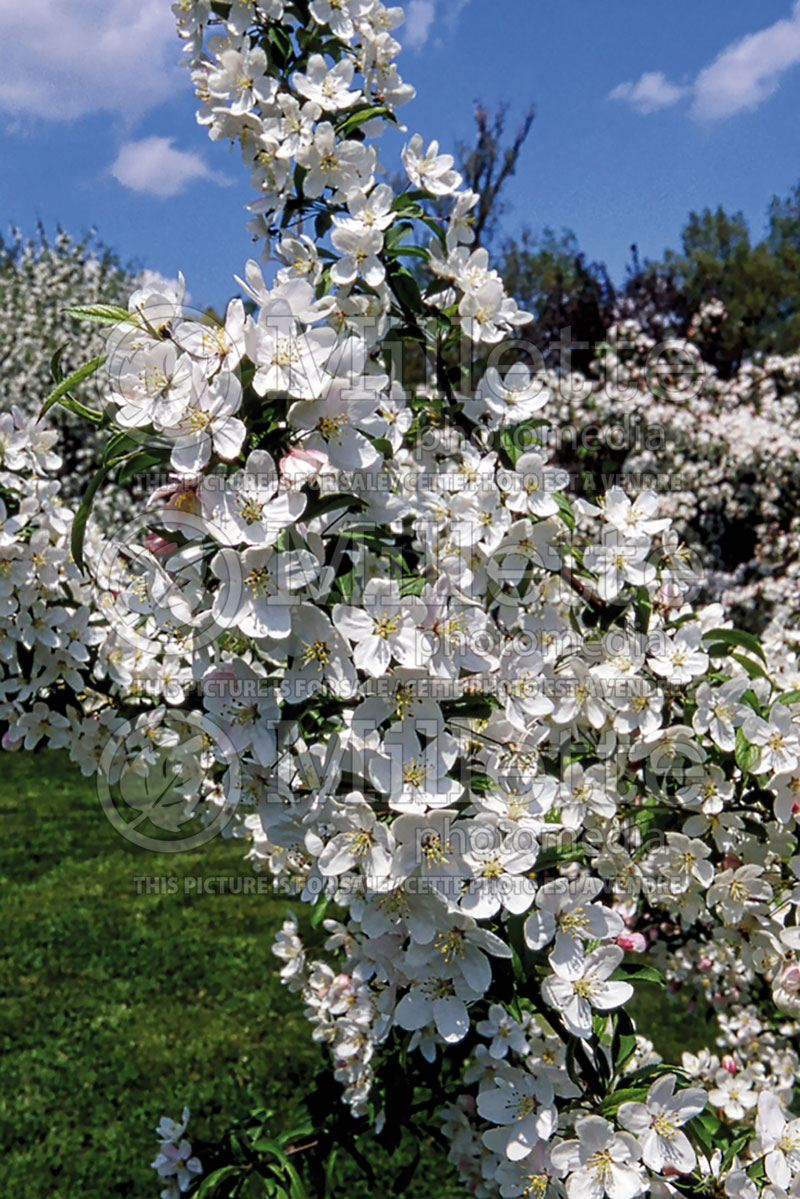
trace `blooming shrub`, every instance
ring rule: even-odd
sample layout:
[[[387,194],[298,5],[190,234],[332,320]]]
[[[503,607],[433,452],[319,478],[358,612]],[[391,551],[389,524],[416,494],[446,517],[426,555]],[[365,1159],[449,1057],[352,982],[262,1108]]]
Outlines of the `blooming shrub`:
[[[102,328],[93,322],[77,322],[65,311],[76,306],[123,302],[133,286],[133,278],[92,235],[77,241],[61,230],[50,240],[41,228],[36,238],[25,240],[16,228],[7,243],[0,242],[0,405],[4,411],[16,405],[28,420],[35,418],[52,383],[51,362],[56,355],[56,370],[64,374],[103,352],[105,341]],[[51,413],[51,426],[58,430],[60,452],[65,465],[64,486],[68,495],[79,499],[97,466],[103,441],[80,417],[61,406]],[[92,408],[102,399],[104,381],[100,375],[87,378],[82,400]]]
[[[4,746],[66,745],[87,776],[96,773],[104,811],[137,846],[173,853],[221,832],[248,841],[248,856],[279,890],[312,905],[311,932],[290,914],[274,945],[282,976],[327,1048],[346,1109],[329,1093],[306,1146],[273,1136],[265,1112],[248,1113],[213,1146],[186,1139],[188,1114],[158,1126],[161,1195],[233,1196],[259,1177],[265,1194],[299,1196],[333,1134],[364,1163],[351,1130],[370,1130],[387,1145],[441,1134],[467,1193],[483,1196],[785,1195],[798,1185],[800,1135],[792,1110],[798,1009],[796,803],[800,783],[800,694],[793,657],[734,627],[720,603],[702,603],[697,572],[680,551],[669,499],[610,486],[599,503],[567,498],[569,472],[551,456],[547,431],[561,416],[547,379],[502,361],[503,343],[527,321],[471,238],[472,206],[449,155],[411,135],[401,153],[409,187],[398,193],[381,181],[375,139],[398,122],[395,110],[412,94],[394,66],[401,11],[372,0],[181,1],[174,6],[210,137],[237,141],[257,192],[250,226],[279,264],[269,283],[253,260],[242,283],[254,310],[234,299],[217,330],[194,320],[167,285],[138,288],[124,309],[87,313],[109,324],[103,415],[111,427],[102,465],[73,516],[68,556],[48,433],[16,416],[3,427],[1,552]],[[637,988],[663,984],[719,1011],[707,1051],[664,1063],[633,1016]],[[91,520],[95,496],[137,478],[149,497],[109,534]],[[401,373],[406,345],[424,348],[435,386],[408,394]],[[428,204],[445,196],[453,209],[443,225]],[[473,388],[472,365],[490,359]]]
[[[723,601],[737,619],[760,633],[770,624],[797,623],[797,503],[800,491],[800,353],[745,363],[731,379],[721,379],[687,342],[657,342],[630,319],[609,330],[607,344],[598,347],[595,384],[549,372],[541,381],[553,396],[553,449],[570,465],[577,492],[600,494],[614,484],[636,490],[654,488],[661,496],[661,512],[671,517],[710,595]],[[705,306],[697,316],[696,326],[726,317],[718,304]]]

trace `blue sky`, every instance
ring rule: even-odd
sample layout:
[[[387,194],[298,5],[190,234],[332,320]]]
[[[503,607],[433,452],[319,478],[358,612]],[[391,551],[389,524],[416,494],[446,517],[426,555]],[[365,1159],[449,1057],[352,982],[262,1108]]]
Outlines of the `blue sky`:
[[[508,187],[507,230],[571,227],[589,257],[607,262],[613,277],[621,279],[633,240],[643,255],[655,256],[676,243],[689,209],[710,205],[742,210],[758,233],[771,195],[786,193],[800,177],[800,0],[672,0],[667,4],[611,0],[408,0],[400,73],[417,87],[417,98],[401,112],[409,131],[440,139],[443,149],[471,136],[473,101],[510,101],[510,127],[532,101],[538,113],[518,172]],[[0,0],[5,64],[0,81],[0,228],[14,223],[29,233],[37,220],[77,233],[92,226],[121,257],[173,277],[182,268],[194,302],[222,306],[253,247],[244,227],[249,188],[239,160],[196,125],[189,77],[181,68],[167,0]],[[396,154],[404,139],[388,133],[383,146]]]

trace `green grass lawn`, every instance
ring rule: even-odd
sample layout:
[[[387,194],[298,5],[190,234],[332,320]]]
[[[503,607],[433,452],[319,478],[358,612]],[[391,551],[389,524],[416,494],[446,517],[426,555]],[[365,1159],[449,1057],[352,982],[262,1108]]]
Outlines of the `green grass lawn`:
[[[121,838],[102,814],[93,779],[84,779],[59,753],[0,755],[0,805],[4,827],[0,864],[3,893],[3,952],[0,991],[3,1067],[0,1109],[4,1194],[19,1199],[156,1199],[159,1187],[149,1164],[157,1150],[153,1130],[161,1114],[178,1117],[184,1104],[191,1106],[194,1135],[214,1139],[239,1112],[261,1104],[283,1111],[293,1096],[305,1094],[324,1053],[311,1039],[297,999],[280,985],[270,943],[289,906],[274,895],[186,894],[183,878],[214,875],[252,877],[242,845],[218,839],[194,853],[159,855],[136,848]],[[694,1047],[685,1017],[659,994],[642,998],[648,1016],[659,1021],[661,1049]],[[431,1148],[406,1195],[440,1199],[460,1194],[438,1149]],[[137,877],[177,877],[175,894],[137,894]],[[348,1199],[371,1193],[359,1183],[346,1188]]]
[[[230,1116],[257,1104],[279,1104],[299,1088],[304,1091],[321,1057],[294,998],[280,986],[270,948],[273,932],[284,917],[288,904],[272,895],[186,895],[182,877],[213,874],[252,876],[240,843],[215,842],[194,853],[159,855],[136,849],[121,838],[103,816],[94,787],[57,754],[0,756],[0,798],[4,827],[0,873],[4,894],[2,990],[3,1082],[0,1111],[7,1193],[27,1199],[124,1196],[128,1199],[158,1195],[156,1174],[148,1168],[155,1149],[154,1127],[163,1111],[176,1117],[185,1102],[198,1114],[192,1125],[199,1135],[215,1135]],[[137,876],[178,876],[178,894],[137,894]]]

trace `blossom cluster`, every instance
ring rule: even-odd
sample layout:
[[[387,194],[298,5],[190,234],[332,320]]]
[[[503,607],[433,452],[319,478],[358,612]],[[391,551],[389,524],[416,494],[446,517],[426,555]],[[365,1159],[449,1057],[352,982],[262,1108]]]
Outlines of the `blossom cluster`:
[[[16,405],[28,420],[35,421],[46,395],[53,387],[51,366],[54,356],[64,374],[104,351],[105,340],[102,329],[94,322],[77,322],[65,311],[74,307],[123,303],[135,283],[135,276],[122,269],[110,253],[91,236],[77,241],[61,230],[51,239],[40,229],[35,239],[24,239],[19,229],[13,229],[7,242],[0,241],[0,361],[3,365],[0,381],[0,408],[6,412]],[[59,452],[64,462],[63,481],[65,494],[71,501],[81,496],[100,460],[104,438],[75,413],[59,406],[51,411],[49,426],[59,433]],[[83,404],[93,409],[104,395],[105,381],[101,374],[88,379],[82,393]],[[139,277],[143,283],[153,272],[142,271]]]
[[[615,475],[615,481],[627,489],[655,488],[662,497],[662,511],[673,519],[675,529],[691,547],[703,582],[737,619],[762,632],[771,624],[795,623],[798,568],[797,486],[800,467],[800,355],[771,355],[758,362],[746,361],[730,379],[724,379],[684,343],[654,340],[631,318],[612,328],[598,354],[596,383],[566,379],[551,371],[539,377],[538,387],[556,397],[552,412],[555,429],[590,430],[594,439],[573,470],[573,484],[580,491],[593,472]],[[724,308],[716,301],[704,306],[697,315],[697,326],[724,318]],[[574,457],[574,445],[562,446],[562,457]]]
[[[151,1165],[167,1183],[160,1194],[160,1199],[179,1199],[199,1177],[202,1173],[202,1163],[192,1151],[192,1146],[185,1136],[190,1114],[189,1109],[184,1107],[180,1122],[164,1116],[160,1120],[156,1132],[160,1149]]]

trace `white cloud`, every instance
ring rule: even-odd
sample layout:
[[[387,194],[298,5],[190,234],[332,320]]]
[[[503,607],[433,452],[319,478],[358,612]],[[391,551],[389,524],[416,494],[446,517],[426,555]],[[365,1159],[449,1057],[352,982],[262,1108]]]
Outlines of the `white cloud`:
[[[692,83],[685,85],[672,84],[662,72],[645,72],[638,81],[619,84],[609,95],[609,99],[625,101],[637,111],[646,114],[671,106],[684,97],[692,97],[691,115],[701,121],[717,120],[755,109],[776,92],[785,73],[800,64],[800,0],[796,0],[790,14],[762,30],[748,35],[724,48],[714,60],[700,71]]]
[[[139,140],[132,140],[123,144],[116,159],[109,169],[112,176],[122,185],[134,191],[159,198],[171,198],[183,191],[188,185],[197,180],[208,180],[225,186],[233,181],[209,168],[198,154],[177,149],[173,145],[173,138],[150,136]]]
[[[72,120],[102,110],[134,119],[182,86],[179,45],[168,0],[0,0],[0,26],[3,31],[3,56],[0,77],[0,109],[20,119],[36,117],[54,121]]]
[[[785,72],[800,64],[800,2],[797,2],[790,16],[725,48],[715,60],[697,76],[692,113],[700,119],[719,119],[756,108],[775,93]]]
[[[406,45],[413,48],[419,47],[426,42],[436,14],[435,0],[410,0],[406,12],[405,26],[402,36]]]
[[[446,0],[444,15],[448,31],[452,32],[459,20],[461,13],[471,0]]]
[[[679,101],[686,94],[687,88],[672,84],[662,72],[645,72],[636,83],[626,82],[619,85],[610,93],[609,98],[626,102],[639,112],[645,114],[671,106]]]
[[[408,47],[418,49],[427,42],[432,32],[452,34],[456,27],[462,11],[470,0],[409,0],[406,8],[405,23],[399,35],[401,41]],[[434,45],[442,45],[441,36],[434,39]]]

